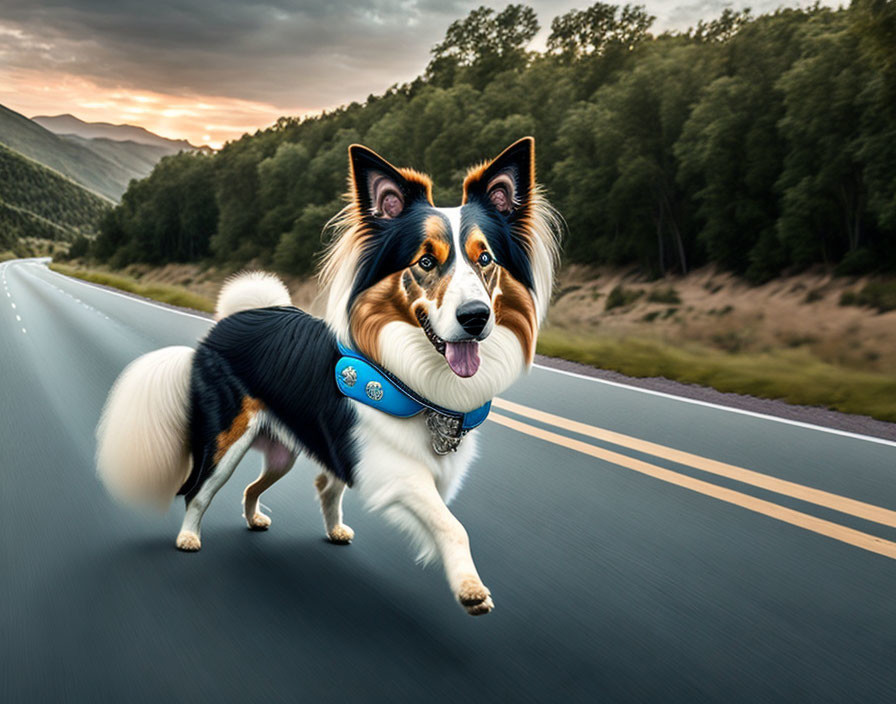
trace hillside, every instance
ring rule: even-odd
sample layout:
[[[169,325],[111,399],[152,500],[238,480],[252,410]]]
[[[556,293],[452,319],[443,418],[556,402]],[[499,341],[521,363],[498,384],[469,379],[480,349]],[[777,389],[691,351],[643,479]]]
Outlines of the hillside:
[[[57,135],[24,116],[0,105],[0,143],[35,161],[45,165],[91,190],[112,200],[119,200],[132,179],[140,179],[148,175],[157,161],[164,155],[177,153],[181,148],[171,145],[160,146],[133,142],[120,142],[107,139],[88,139],[77,136],[65,136]]]
[[[165,154],[171,154],[183,150],[197,149],[186,140],[176,140],[164,138],[141,127],[125,124],[116,125],[106,122],[85,122],[69,114],[54,116],[36,116],[30,119],[34,122],[57,135],[74,135],[87,139],[106,139],[121,142],[135,142],[139,144],[151,145],[166,150]]]
[[[163,157],[176,153],[170,147],[153,145],[131,141],[118,141],[106,138],[86,138],[72,134],[60,135],[63,140],[85,147],[126,171],[135,172],[133,178],[142,178],[148,175],[154,167]]]
[[[19,238],[30,237],[53,240],[71,239],[80,234],[96,232],[99,218],[110,208],[107,201],[57,173],[15,152],[0,145],[0,248],[11,248]]]

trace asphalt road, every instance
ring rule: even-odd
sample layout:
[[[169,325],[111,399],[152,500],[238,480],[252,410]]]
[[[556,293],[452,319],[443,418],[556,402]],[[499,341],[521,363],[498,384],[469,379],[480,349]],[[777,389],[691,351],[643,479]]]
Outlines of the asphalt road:
[[[261,464],[252,452],[211,506],[204,523],[201,553],[179,554],[173,545],[184,507],[178,501],[165,516],[139,514],[111,502],[94,476],[94,428],[108,387],[129,360],[158,346],[195,343],[210,322],[56,275],[35,261],[0,264],[0,702],[322,701],[627,702],[896,702],[896,444],[736,412],[538,368],[506,393],[482,432],[481,457],[452,508],[469,531],[477,564],[497,603],[494,613],[471,619],[453,602],[439,569],[419,569],[405,540],[377,517],[367,514],[349,491],[345,518],[357,533],[351,547],[326,544],[307,460],[262,498],[274,521],[269,533],[249,533],[241,517],[240,495]]]

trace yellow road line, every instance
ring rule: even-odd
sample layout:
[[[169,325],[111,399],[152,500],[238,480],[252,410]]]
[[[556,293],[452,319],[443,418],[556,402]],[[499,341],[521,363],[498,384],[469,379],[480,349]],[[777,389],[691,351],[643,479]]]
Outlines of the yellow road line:
[[[889,558],[896,559],[896,543],[850,528],[729,489],[668,470],[628,456],[614,452],[515,420],[497,413],[491,413],[489,419],[509,428],[652,477],[746,509]]]
[[[583,435],[682,464],[710,473],[804,501],[890,527],[896,527],[896,511],[877,506],[753,471],[629,436],[575,421],[502,399],[495,399],[492,406]]]

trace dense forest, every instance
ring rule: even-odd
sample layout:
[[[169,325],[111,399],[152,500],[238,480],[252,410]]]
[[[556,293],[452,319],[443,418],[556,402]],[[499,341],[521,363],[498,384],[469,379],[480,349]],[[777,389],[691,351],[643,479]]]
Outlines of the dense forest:
[[[73,239],[80,234],[95,233],[97,222],[109,208],[110,202],[100,197],[52,170],[0,145],[0,249],[12,248],[20,237],[28,236],[52,240]]]
[[[654,18],[641,6],[597,4],[553,18],[545,52],[528,49],[540,26],[533,9],[517,3],[498,12],[482,7],[451,25],[420,78],[334,111],[303,119],[285,117],[269,128],[228,144],[214,156],[186,153],[163,159],[148,178],[131,184],[120,205],[105,216],[91,254],[112,263],[212,260],[237,264],[252,259],[299,275],[312,270],[325,223],[343,206],[348,144],[361,141],[395,163],[424,170],[434,178],[436,203],[457,204],[464,169],[526,134],[536,136],[539,177],[569,225],[563,253],[567,261],[634,266],[651,275],[680,272],[711,262],[757,281],[820,262],[845,274],[896,268],[896,0],[855,0],[849,8],[782,9],[759,17],[728,11],[685,32],[650,33]]]

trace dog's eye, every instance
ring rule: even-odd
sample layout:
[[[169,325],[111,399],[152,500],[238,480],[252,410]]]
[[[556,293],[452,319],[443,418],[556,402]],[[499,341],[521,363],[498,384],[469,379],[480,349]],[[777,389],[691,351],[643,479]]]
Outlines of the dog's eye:
[[[424,271],[428,271],[434,268],[436,264],[435,258],[430,255],[426,254],[419,259],[417,263]]]
[[[488,265],[492,262],[492,256],[487,252],[483,251],[479,256],[477,261],[480,266],[484,267]]]

